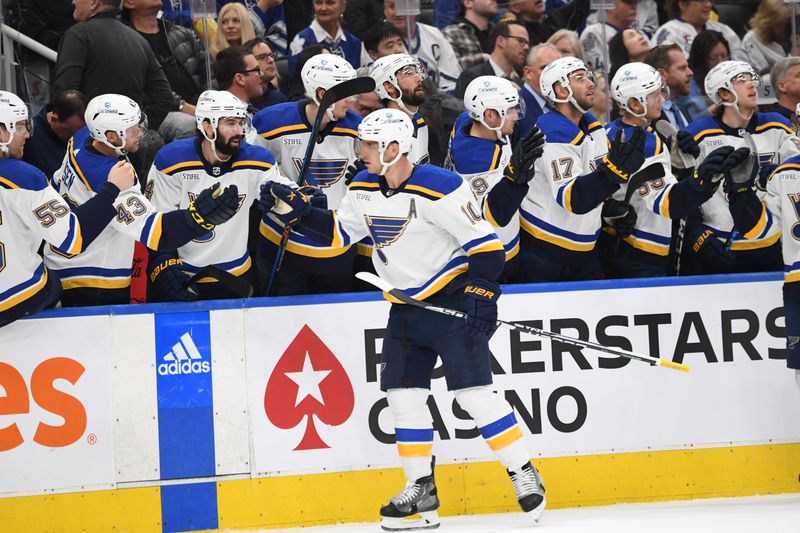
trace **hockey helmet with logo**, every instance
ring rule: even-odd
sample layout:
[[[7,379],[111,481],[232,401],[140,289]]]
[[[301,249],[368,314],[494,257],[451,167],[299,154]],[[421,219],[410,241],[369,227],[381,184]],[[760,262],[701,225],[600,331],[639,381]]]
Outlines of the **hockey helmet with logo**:
[[[118,94],[104,94],[94,97],[86,106],[85,119],[88,130],[93,139],[104,144],[115,151],[119,155],[126,155],[125,146],[128,135],[134,133],[133,128],[139,128],[142,134],[147,130],[147,121],[138,104],[129,97]],[[121,145],[117,146],[108,139],[107,134],[110,130],[119,137]]]
[[[489,129],[495,131],[499,138],[509,110],[514,109],[518,119],[524,116],[524,102],[520,100],[518,90],[511,81],[495,76],[478,76],[466,88],[464,96],[464,104],[471,118],[478,121]],[[495,110],[501,118],[499,126],[493,127],[485,122],[485,110]]]
[[[395,101],[399,101],[401,97],[401,90],[398,82],[397,75],[401,70],[410,69],[418,74],[424,79],[427,74],[417,59],[407,54],[390,54],[376,60],[369,68],[368,75],[374,79],[376,84],[375,91],[381,99],[390,99]],[[396,88],[398,92],[398,96],[394,99],[385,89],[385,82],[387,82]]]
[[[250,120],[247,110],[247,104],[231,93],[227,91],[206,90],[202,93],[198,99],[195,112],[197,127],[208,140],[212,140],[207,137],[202,124],[207,120],[216,133],[218,124],[220,119],[225,118],[243,119],[244,127],[244,134],[246,134],[250,125]]]
[[[395,109],[379,109],[366,116],[359,125],[358,130],[359,139],[363,142],[368,141],[376,142],[383,167],[381,174],[385,173],[387,168],[398,161],[403,154],[407,154],[411,149],[414,130],[411,120],[406,113]],[[390,162],[384,161],[384,153],[393,141],[399,145],[399,151],[396,157]]]
[[[315,104],[319,106],[319,101],[317,97],[317,90],[321,88],[326,90],[342,82],[355,78],[357,74],[355,70],[349,62],[340,56],[333,54],[319,54],[309,58],[302,68],[301,76],[306,96],[312,99]]]
[[[644,117],[647,113],[647,96],[657,91],[661,91],[664,96],[668,97],[668,88],[663,84],[661,76],[654,67],[641,62],[633,62],[622,66],[617,72],[611,82],[611,95],[620,108],[635,116]],[[636,113],[628,106],[631,98],[637,100],[643,108],[642,113]]]
[[[704,84],[706,94],[716,105],[737,106],[738,102],[738,97],[733,87],[733,81],[738,78],[745,79],[749,76],[757,88],[760,84],[760,79],[754,68],[748,63],[741,61],[725,61],[718,64],[710,70],[706,76]],[[724,102],[719,95],[720,89],[727,89],[734,97],[734,102]]]
[[[552,104],[561,103],[570,103],[582,112],[587,112],[575,100],[571,86],[570,75],[577,71],[584,70],[589,78],[593,80],[593,76],[583,61],[573,57],[562,57],[552,62],[543,69],[540,79],[540,88],[542,96]],[[564,99],[559,99],[556,94],[554,86],[557,82],[568,91],[568,96]]]

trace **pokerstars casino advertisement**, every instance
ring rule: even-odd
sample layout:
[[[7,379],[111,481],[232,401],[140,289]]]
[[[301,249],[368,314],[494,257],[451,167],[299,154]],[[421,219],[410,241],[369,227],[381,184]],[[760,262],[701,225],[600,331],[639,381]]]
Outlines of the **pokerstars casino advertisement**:
[[[687,374],[499,328],[490,342],[495,390],[505,397],[513,407],[532,457],[721,446],[752,443],[795,441],[800,437],[800,401],[788,406],[778,400],[796,393],[793,374],[785,368],[785,343],[779,281],[746,283],[521,294],[505,294],[500,301],[500,318],[684,363],[693,369]],[[245,318],[248,396],[256,471],[279,473],[336,471],[397,465],[392,419],[383,393],[379,390],[380,352],[390,304],[374,302],[247,309]],[[472,421],[446,389],[440,364],[436,367],[428,406],[434,421],[434,452],[439,462],[482,461],[493,459]]]

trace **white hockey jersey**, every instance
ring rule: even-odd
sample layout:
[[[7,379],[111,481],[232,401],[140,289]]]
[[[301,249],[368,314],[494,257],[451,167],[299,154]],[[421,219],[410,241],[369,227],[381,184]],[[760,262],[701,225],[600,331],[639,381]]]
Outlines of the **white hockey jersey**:
[[[201,140],[197,138],[188,138],[170,142],[158,152],[148,178],[148,190],[152,191],[151,202],[160,212],[188,208],[190,201],[206,189],[219,182],[221,190],[230,185],[237,185],[241,205],[233,217],[207,234],[192,241],[178,249],[178,256],[183,262],[183,270],[194,274],[209,265],[215,265],[235,275],[241,275],[250,269],[252,261],[247,248],[249,225],[249,207],[259,198],[261,185],[274,180],[294,187],[295,183],[282,176],[271,154],[263,148],[243,142],[237,153],[227,162],[213,166],[202,157]]]
[[[645,131],[645,161],[642,168],[646,168],[653,164],[661,164],[664,168],[664,178],[649,181],[632,194],[630,204],[636,212],[637,218],[633,233],[624,239],[629,245],[639,250],[659,256],[667,256],[669,252],[672,232],[672,222],[670,216],[670,191],[678,182],[672,174],[669,152],[659,135],[649,126]],[[622,123],[621,118],[608,124],[606,130],[609,139],[615,138],[619,129],[624,127],[626,138],[630,138],[633,133],[633,127]],[[614,199],[623,201],[627,193],[627,183],[612,195]],[[608,226],[603,226],[605,233],[614,234],[614,229]]]
[[[415,166],[411,176],[402,186],[390,193],[383,178],[363,170],[354,178],[344,199],[334,214],[334,241],[345,245],[370,235],[376,247],[372,258],[377,274],[412,297],[422,299],[430,297],[468,269],[468,257],[479,252],[502,251],[502,246],[489,223],[482,218],[469,185],[458,175],[432,165]],[[397,301],[386,294],[389,301]]]
[[[766,191],[763,200],[765,207],[758,222],[744,237],[749,238],[756,238],[765,233],[773,231],[773,225],[787,237],[782,239],[782,251],[784,266],[784,282],[796,282],[800,281],[800,218],[800,156],[794,156],[786,161],[774,171],[767,182]]]
[[[420,113],[416,112],[411,118],[414,125],[414,130],[411,149],[407,157],[412,164],[419,165],[430,163],[429,150],[429,133],[427,123]]]
[[[591,252],[594,248],[600,231],[602,203],[586,214],[574,214],[571,207],[571,190],[576,178],[594,171],[598,160],[608,152],[608,141],[605,130],[598,120],[589,113],[584,114],[578,126],[557,111],[552,111],[541,116],[536,123],[544,133],[547,141],[542,155],[535,163],[536,174],[529,184],[529,189],[520,206],[521,228],[533,237],[572,252]]]
[[[48,279],[48,272],[38,250],[43,240],[51,244],[64,254],[78,254],[82,249],[81,228],[77,216],[71,212],[67,204],[49,184],[45,175],[38,169],[27,163],[14,159],[0,157],[0,314],[18,306],[22,306],[46,286]]]
[[[644,32],[648,37],[652,36],[658,27],[658,12],[655,0],[639,0],[637,3],[636,14],[636,18],[630,26],[630,27],[638,29]],[[594,10],[587,18],[587,26],[593,24],[598,23],[600,19],[598,12]]]
[[[678,44],[683,50],[686,57],[688,58],[692,43],[697,34],[697,32],[694,26],[678,19],[671,19],[657,29],[651,40],[651,45],[654,47],[662,44],[673,43]],[[723,23],[708,20],[704,29],[717,31],[723,34],[723,35],[728,42],[731,54],[731,59],[740,61],[749,62],[749,59],[738,36],[730,27]]]
[[[778,113],[755,113],[747,127],[742,129],[730,128],[719,119],[710,117],[693,122],[687,129],[701,147],[699,163],[713,150],[722,146],[744,147],[743,132],[750,133],[758,149],[760,164],[779,164],[800,153],[800,140],[794,134],[787,119]],[[737,251],[764,248],[777,242],[780,237],[780,229],[776,224],[767,233],[757,238],[747,239],[735,232],[732,238],[733,222],[729,209],[727,196],[720,187],[711,199],[701,206],[702,221],[721,241],[726,242],[730,238],[730,250]]]
[[[598,72],[602,72],[605,70],[604,57],[604,46],[607,50],[608,43],[620,30],[614,26],[608,23],[604,25],[598,22],[593,24],[588,24],[580,35],[580,41],[585,53],[586,65]],[[605,25],[605,42],[603,39],[603,31]]]
[[[470,186],[476,197],[482,205],[484,216],[493,226],[504,247],[507,262],[512,259],[519,253],[519,216],[514,216],[506,226],[500,226],[493,218],[485,200],[488,193],[503,177],[504,170],[511,158],[512,150],[509,139],[492,141],[468,135],[473,122],[465,111],[458,118],[451,135],[445,167],[459,174]]]
[[[118,214],[82,254],[73,256],[52,245],[45,247],[45,264],[58,275],[65,290],[81,288],[124,289],[130,286],[135,241],[139,240],[151,249],[157,249],[162,233],[162,214],[139,192],[138,184],[120,193],[114,203]],[[91,147],[92,140],[85,126],[70,139],[62,166],[53,175],[53,185],[71,205],[82,205],[93,197],[105,185],[109,171],[120,159],[101,154]]]
[[[253,122],[258,135],[259,143],[273,154],[283,174],[293,181],[297,181],[310,137],[312,126],[306,117],[305,110],[306,100],[296,102],[288,102],[269,107],[259,112]],[[306,183],[320,188],[326,196],[329,209],[337,209],[347,189],[344,176],[347,169],[357,158],[355,147],[361,117],[349,110],[344,118],[328,125],[322,142],[315,146],[306,179]],[[350,247],[326,247],[292,230],[285,251],[312,259],[332,258],[344,254]],[[284,226],[273,214],[262,218],[260,232],[262,236],[277,246],[281,240]]]
[[[440,91],[450,93],[455,90],[456,83],[461,73],[461,68],[452,46],[439,29],[426,24],[416,23],[416,40],[410,43],[405,43],[408,53],[418,59],[429,76],[434,79]]]

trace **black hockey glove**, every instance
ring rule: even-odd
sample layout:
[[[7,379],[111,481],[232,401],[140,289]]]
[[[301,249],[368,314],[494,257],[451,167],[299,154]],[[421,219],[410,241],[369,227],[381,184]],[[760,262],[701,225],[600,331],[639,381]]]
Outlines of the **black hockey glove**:
[[[312,207],[316,207],[322,209],[327,209],[327,198],[323,191],[318,187],[306,185],[299,188],[299,190],[309,198],[309,202]]]
[[[635,172],[642,168],[645,160],[645,137],[644,130],[636,126],[629,140],[624,140],[624,129],[619,129],[607,153],[603,157],[599,167],[612,183],[625,184]]]
[[[501,294],[500,286],[495,282],[482,279],[476,279],[464,288],[464,292],[468,299],[466,313],[466,324],[467,334],[471,336],[489,336],[496,329],[497,311],[497,301]]]
[[[199,294],[199,290],[191,281],[191,277],[182,270],[182,260],[175,258],[169,258],[159,263],[151,270],[150,279],[154,291],[159,301],[193,301],[197,299]]]
[[[757,154],[753,154],[748,147],[742,147],[737,149],[727,156],[723,164],[724,184],[723,189],[725,193],[730,194],[744,193],[752,190],[754,184],[759,173],[759,167]]]
[[[604,204],[601,212],[604,222],[616,229],[616,235],[624,239],[632,234],[637,220],[637,214],[634,208],[628,204],[622,201],[614,199],[608,199]]]
[[[514,147],[511,158],[504,172],[504,177],[518,184],[523,185],[528,183],[534,177],[534,168],[536,160],[542,155],[545,142],[545,136],[537,126],[534,126],[532,130]]]
[[[758,178],[756,184],[758,191],[766,191],[767,184],[771,175],[772,175],[779,165],[770,163],[767,163],[760,166]]]
[[[700,146],[695,140],[693,135],[687,131],[679,131],[677,134],[677,144],[680,151],[691,156],[691,157],[696,158],[700,156]]]
[[[698,232],[692,237],[692,250],[697,255],[703,270],[709,273],[723,273],[731,271],[735,263],[735,258],[731,252],[725,250],[725,245],[716,237],[710,229],[706,229],[698,228]]]
[[[348,166],[345,172],[344,177],[346,186],[349,186],[355,176],[362,171],[366,169],[366,167],[361,159],[356,159],[352,164]]]
[[[270,190],[270,188],[273,182],[269,181],[261,185],[259,198],[258,199],[258,209],[263,212],[268,212],[272,210],[275,205],[276,201]]]
[[[724,169],[723,167],[725,160],[734,150],[731,146],[723,146],[712,151],[697,168],[690,180],[691,187],[697,192],[713,194],[718,189],[720,182],[723,178]]]
[[[220,186],[218,182],[211,187],[202,191],[190,204],[186,211],[186,215],[189,221],[194,223],[202,229],[208,231],[213,230],[216,225],[224,223],[235,215],[239,207],[238,189],[236,185],[229,185],[224,191],[220,191]]]
[[[280,183],[271,182],[269,189],[270,194],[275,198],[275,204],[271,210],[281,222],[287,225],[293,225],[310,212],[311,208],[311,204],[308,197],[299,190]]]

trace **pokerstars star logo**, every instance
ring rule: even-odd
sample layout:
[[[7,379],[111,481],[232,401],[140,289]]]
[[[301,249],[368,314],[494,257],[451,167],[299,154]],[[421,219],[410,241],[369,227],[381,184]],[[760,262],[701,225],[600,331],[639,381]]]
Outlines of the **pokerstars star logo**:
[[[304,435],[294,450],[326,449],[330,447],[320,437],[315,425],[315,418],[329,426],[339,426],[350,418],[354,405],[354,391],[348,376],[338,359],[327,345],[305,324],[279,359],[267,383],[264,396],[264,408],[268,419],[275,427],[287,430],[296,427],[305,419],[306,425]]]

